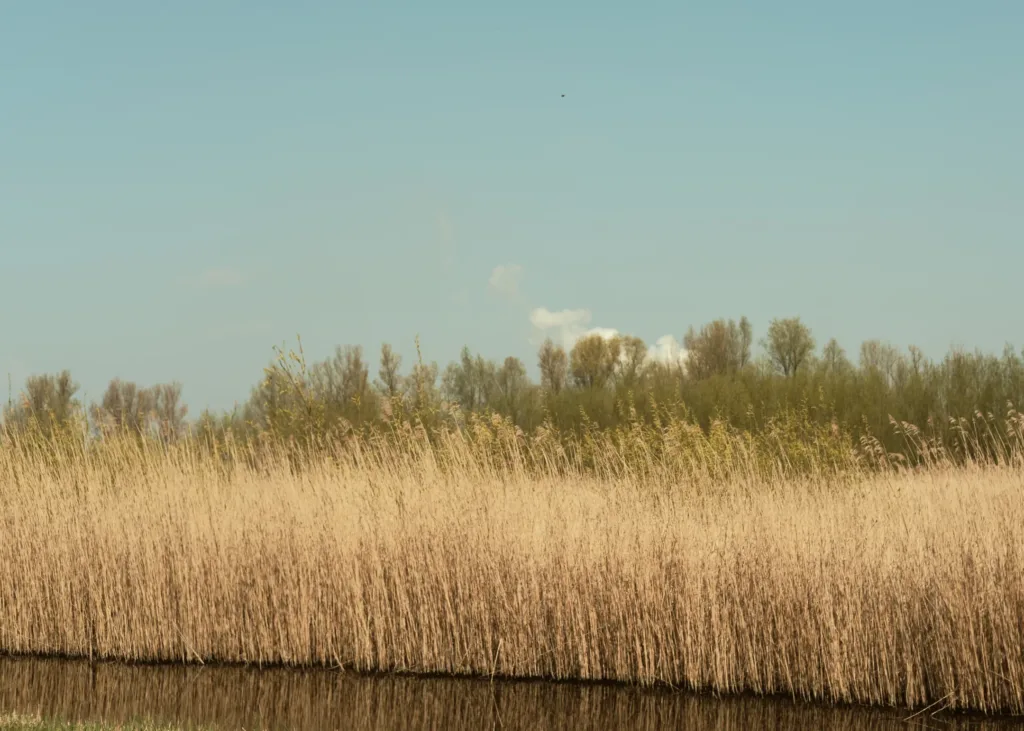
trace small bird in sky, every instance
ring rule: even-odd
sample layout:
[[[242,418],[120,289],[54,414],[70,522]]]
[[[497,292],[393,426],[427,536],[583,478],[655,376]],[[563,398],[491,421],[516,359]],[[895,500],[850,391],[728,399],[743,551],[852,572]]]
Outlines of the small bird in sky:
[[[563,98],[566,96],[563,92],[563,94],[561,94],[562,99]]]

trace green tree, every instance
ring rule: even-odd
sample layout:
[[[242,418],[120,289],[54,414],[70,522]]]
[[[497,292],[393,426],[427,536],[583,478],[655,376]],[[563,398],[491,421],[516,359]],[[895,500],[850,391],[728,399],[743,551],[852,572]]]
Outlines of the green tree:
[[[787,377],[793,376],[814,352],[815,342],[808,327],[802,323],[798,317],[772,320],[764,342],[764,346],[771,363],[778,372]]]
[[[570,370],[576,386],[585,389],[600,389],[607,385],[616,371],[621,351],[621,341],[619,337],[605,338],[598,334],[592,334],[579,339],[573,347],[569,356]]]
[[[438,382],[439,374],[439,368],[436,362],[427,363],[423,361],[418,335],[416,341],[417,361],[411,370],[409,377],[405,380],[404,403],[408,405],[409,413],[428,429],[435,423],[441,404],[441,394]]]
[[[492,404],[496,388],[495,382],[497,369],[494,363],[485,359],[479,353],[474,359],[467,345],[462,349],[460,361],[449,363],[442,376],[441,389],[443,398],[448,402],[458,404],[462,411],[466,413],[482,411]]]

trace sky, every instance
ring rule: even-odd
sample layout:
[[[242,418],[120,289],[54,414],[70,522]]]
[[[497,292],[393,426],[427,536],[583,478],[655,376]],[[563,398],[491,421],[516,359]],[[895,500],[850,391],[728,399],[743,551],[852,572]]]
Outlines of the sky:
[[[864,339],[877,338],[940,358],[953,346],[999,352],[1007,342],[1023,346],[1024,202],[1024,2],[992,2],[668,2],[365,3],[180,0],[173,2],[35,0],[0,3],[0,369],[18,389],[27,375],[69,369],[87,399],[98,399],[113,376],[147,385],[178,379],[193,413],[244,401],[278,346],[301,338],[311,360],[327,357],[337,345],[361,344],[374,360],[382,342],[391,342],[410,365],[419,334],[425,359],[447,364],[465,344],[488,357],[519,356],[535,373],[536,349],[545,336],[568,343],[590,329],[628,333],[668,347],[692,325],[747,315],[760,339],[774,317],[801,316],[821,344],[833,336],[854,356]]]

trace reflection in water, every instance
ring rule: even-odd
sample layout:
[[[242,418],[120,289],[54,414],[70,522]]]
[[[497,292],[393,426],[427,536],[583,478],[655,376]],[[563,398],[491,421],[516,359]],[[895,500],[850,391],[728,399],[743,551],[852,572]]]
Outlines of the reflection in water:
[[[720,699],[689,694],[643,691],[617,686],[378,676],[371,677],[320,670],[265,669],[233,667],[148,666],[0,657],[0,710],[72,720],[123,721],[142,718],[189,727],[203,726],[224,729],[316,729],[501,730],[590,729],[737,731],[749,729],[826,729],[862,731],[909,727],[899,721],[904,712],[800,705],[780,700],[762,700],[748,697]],[[995,728],[997,722],[943,720],[941,728]]]

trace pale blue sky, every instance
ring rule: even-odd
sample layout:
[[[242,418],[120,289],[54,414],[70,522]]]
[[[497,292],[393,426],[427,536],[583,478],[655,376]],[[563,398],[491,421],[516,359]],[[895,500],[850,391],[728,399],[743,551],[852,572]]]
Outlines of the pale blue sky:
[[[995,351],[1024,342],[1021,285],[1024,262],[1024,2],[810,2],[506,3],[172,2],[35,0],[0,3],[0,363],[18,385],[28,373],[69,369],[93,399],[114,375],[147,384],[180,379],[193,412],[245,400],[276,344],[301,332],[312,357],[324,357],[338,344],[361,344],[372,352],[389,340],[410,360],[418,332],[427,358],[448,362],[465,343],[491,357],[520,356],[534,368],[536,308],[591,311],[588,327],[615,328],[653,341],[717,317],[750,316],[759,338],[773,316],[801,315],[822,342],[834,335],[853,355],[864,338],[877,337],[939,357],[953,344]],[[488,282],[498,265],[521,268],[519,276]]]

